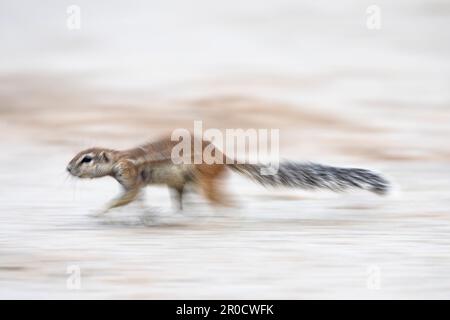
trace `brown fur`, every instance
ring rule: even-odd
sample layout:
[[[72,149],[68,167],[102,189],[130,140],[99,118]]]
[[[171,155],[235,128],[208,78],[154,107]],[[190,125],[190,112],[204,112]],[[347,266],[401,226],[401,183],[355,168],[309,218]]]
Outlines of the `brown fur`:
[[[226,165],[218,164],[208,164],[204,162],[197,164],[173,164],[171,157],[172,149],[179,141],[171,141],[168,137],[155,142],[146,144],[132,149],[121,151],[99,148],[91,148],[77,154],[70,162],[67,169],[72,175],[82,178],[92,178],[110,176],[116,179],[123,186],[123,193],[109,204],[104,213],[110,209],[128,204],[137,198],[143,188],[150,184],[166,184],[172,191],[180,209],[182,208],[182,199],[186,184],[193,184],[199,188],[204,195],[213,205],[228,205],[229,203],[221,192],[220,180],[225,176]],[[225,164],[225,156],[219,150],[214,147],[213,152],[217,155],[222,157]],[[194,163],[194,140],[192,140],[191,159]],[[211,143],[207,141],[202,141],[202,151]]]
[[[150,184],[165,184],[170,188],[181,210],[184,190],[187,184],[194,184],[212,204],[228,206],[229,202],[222,192],[221,180],[229,168],[265,186],[276,187],[290,187],[306,189],[325,189],[339,192],[356,188],[363,189],[381,195],[387,194],[390,188],[390,182],[380,175],[369,170],[357,168],[342,168],[311,163],[300,163],[287,161],[280,163],[275,174],[263,174],[264,170],[272,168],[259,164],[236,163],[227,157],[210,142],[191,138],[191,155],[187,160],[184,154],[181,159],[172,158],[172,150],[176,158],[178,152],[184,151],[187,141],[181,140],[183,148],[178,145],[179,141],[172,141],[168,138],[164,138],[153,143],[149,143],[132,149],[121,151],[99,148],[91,148],[77,154],[70,162],[67,169],[72,175],[82,178],[92,178],[110,176],[116,179],[123,187],[123,194],[116,199],[106,208],[105,212],[110,209],[128,204],[138,197],[144,187]],[[203,159],[203,153],[213,155],[213,159]],[[194,149],[200,149],[196,155]],[[197,144],[202,148],[196,148]]]

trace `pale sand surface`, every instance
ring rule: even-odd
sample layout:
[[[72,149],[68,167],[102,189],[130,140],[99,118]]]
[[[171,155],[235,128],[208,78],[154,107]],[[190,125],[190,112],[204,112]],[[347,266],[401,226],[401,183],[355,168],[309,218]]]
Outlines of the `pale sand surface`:
[[[157,6],[137,18],[139,28],[149,27],[149,41],[127,56],[120,48],[135,45],[133,32],[136,26],[129,22],[111,36],[106,21],[114,21],[114,14],[101,11],[104,19],[94,25],[88,20],[74,43],[64,38],[65,31],[55,27],[57,19],[47,19],[34,30],[42,44],[30,39],[30,51],[20,51],[11,37],[5,37],[0,79],[0,121],[1,129],[0,186],[0,298],[274,298],[450,298],[450,73],[449,53],[450,7],[445,1],[380,2],[385,11],[383,29],[378,33],[368,33],[360,16],[367,7],[347,0],[343,8],[279,1],[266,10],[255,3],[234,8],[233,3],[217,9],[200,0],[210,14],[204,15],[192,8]],[[167,189],[154,187],[147,189],[147,212],[132,205],[100,219],[90,216],[119,191],[115,182],[109,179],[82,181],[66,179],[65,165],[78,150],[95,145],[116,148],[130,147],[181,127],[191,129],[195,120],[203,120],[206,128],[280,128],[282,158],[316,161],[335,165],[368,167],[386,174],[396,186],[393,195],[383,198],[362,192],[339,194],[285,190],[267,190],[235,175],[229,177],[227,188],[239,205],[233,209],[213,209],[195,193],[188,196],[184,214],[172,212]],[[81,266],[81,290],[68,290],[66,269],[71,265]],[[377,291],[368,286],[372,269],[380,271],[380,287]],[[171,9],[177,12],[182,29],[170,25]],[[10,4],[9,17],[23,18],[16,4]],[[125,6],[128,17],[142,10]],[[49,45],[64,43],[68,49],[59,51]],[[168,38],[155,36],[163,29]],[[174,40],[181,38],[184,52]]]
[[[8,298],[354,298],[447,298],[450,287],[449,192],[450,188],[449,151],[440,134],[449,135],[443,128],[428,126],[435,144],[428,143],[429,136],[403,137],[418,129],[405,127],[382,129],[368,126],[341,115],[338,120],[325,113],[307,107],[286,105],[269,99],[209,97],[201,101],[149,103],[149,109],[131,106],[111,108],[106,115],[101,110],[104,106],[81,107],[65,111],[51,100],[44,106],[26,106],[27,102],[41,104],[41,98],[30,96],[23,103],[3,112],[6,127],[1,160],[1,256],[0,265],[1,297]],[[340,165],[358,165],[382,171],[394,181],[397,191],[391,197],[381,198],[361,192],[338,195],[325,192],[312,193],[286,190],[266,190],[236,176],[230,177],[227,188],[239,204],[239,208],[215,210],[194,194],[189,197],[184,215],[172,212],[167,189],[154,187],[148,189],[147,204],[152,208],[144,212],[134,205],[112,213],[106,219],[89,216],[119,191],[116,183],[109,179],[90,181],[68,180],[64,171],[66,163],[79,148],[97,144],[111,146],[129,146],[165,132],[173,122],[178,127],[192,127],[189,113],[168,112],[168,108],[197,111],[200,119],[211,119],[211,126],[248,127],[257,121],[257,128],[285,122],[281,132],[283,156],[291,159],[314,160]],[[82,272],[82,291],[71,291],[66,288],[66,267],[73,264],[80,265]],[[367,289],[368,269],[374,266],[381,270],[381,290]],[[228,103],[233,111],[243,117],[214,118]],[[258,119],[245,114],[254,108],[265,110]],[[389,109],[379,114],[389,118]],[[96,123],[109,123],[102,128]],[[82,95],[77,93],[70,100]]]

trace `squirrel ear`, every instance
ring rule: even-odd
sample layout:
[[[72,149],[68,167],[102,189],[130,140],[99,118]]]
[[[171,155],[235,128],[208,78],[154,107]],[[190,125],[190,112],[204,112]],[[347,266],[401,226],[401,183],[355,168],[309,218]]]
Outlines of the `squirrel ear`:
[[[102,151],[100,154],[100,158],[104,160],[106,162],[110,161],[109,160],[109,157],[107,153],[108,152]]]

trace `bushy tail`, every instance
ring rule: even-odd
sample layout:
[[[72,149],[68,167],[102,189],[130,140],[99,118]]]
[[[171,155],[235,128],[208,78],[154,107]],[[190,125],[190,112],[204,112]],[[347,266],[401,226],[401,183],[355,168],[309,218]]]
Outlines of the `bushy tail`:
[[[373,172],[365,169],[353,168],[343,168],[328,166],[312,163],[281,162],[278,171],[273,174],[265,175],[261,174],[262,170],[267,167],[263,165],[247,164],[229,164],[230,168],[265,186],[282,186],[306,189],[327,189],[338,192],[353,188],[357,188],[370,191],[380,195],[384,195],[388,193],[390,186],[389,182],[384,178]]]

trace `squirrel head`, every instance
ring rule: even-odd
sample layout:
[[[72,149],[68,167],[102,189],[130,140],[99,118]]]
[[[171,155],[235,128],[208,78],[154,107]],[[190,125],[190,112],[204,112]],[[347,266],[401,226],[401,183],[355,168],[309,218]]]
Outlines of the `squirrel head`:
[[[106,149],[98,148],[90,148],[79,153],[70,161],[67,167],[67,171],[72,175],[81,178],[94,178],[106,176],[111,174],[114,166],[114,151]]]

